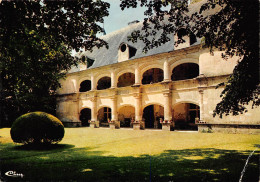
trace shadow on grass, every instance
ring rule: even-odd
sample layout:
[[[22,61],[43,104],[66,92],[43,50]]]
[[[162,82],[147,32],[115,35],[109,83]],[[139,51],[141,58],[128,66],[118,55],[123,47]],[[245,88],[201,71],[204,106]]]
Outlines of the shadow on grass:
[[[30,144],[26,145],[14,146],[14,149],[17,150],[26,150],[30,151],[33,150],[45,151],[58,150],[62,150],[69,149],[75,147],[75,145],[63,144],[50,144],[46,145],[48,144],[42,145],[31,145]]]
[[[134,157],[130,156],[126,157],[104,156],[105,151],[92,151],[92,148],[67,148],[65,147],[57,152],[44,154],[37,156],[32,156],[29,158],[14,160],[7,159],[2,161],[1,170],[15,170],[26,175],[22,180],[29,181],[175,181],[222,181],[238,181],[244,166],[247,158],[251,151],[222,150],[213,148],[201,149],[171,150],[164,151],[162,154],[152,156],[148,155],[143,155],[139,157]],[[249,162],[243,181],[258,181],[259,173],[259,150],[252,157]],[[31,170],[26,170],[27,167]]]

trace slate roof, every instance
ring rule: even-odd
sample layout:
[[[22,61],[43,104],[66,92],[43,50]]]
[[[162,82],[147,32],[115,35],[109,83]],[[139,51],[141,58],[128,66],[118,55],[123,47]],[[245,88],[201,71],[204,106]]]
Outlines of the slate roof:
[[[135,23],[130,25],[126,27],[101,37],[100,38],[105,40],[108,44],[110,49],[106,49],[105,47],[99,48],[101,49],[94,48],[92,52],[86,51],[81,52],[76,56],[80,57],[85,56],[89,58],[94,60],[94,62],[92,66],[87,69],[95,68],[107,65],[118,63],[118,52],[119,46],[123,43],[125,43],[137,49],[135,56],[131,57],[130,60],[134,59],[153,55],[161,53],[169,52],[174,50],[174,44],[173,35],[169,35],[167,36],[171,38],[171,40],[165,44],[163,44],[157,48],[154,48],[150,50],[145,54],[143,51],[144,43],[138,39],[137,43],[132,43],[131,41],[127,41],[127,37],[135,30],[139,30],[142,28],[143,22],[138,22],[140,23]],[[190,10],[189,14],[199,10],[200,6],[207,0],[202,0],[202,1],[190,5]],[[71,72],[75,72],[80,71],[79,67],[73,69],[69,71]],[[159,38],[160,34],[158,34],[154,37],[155,39]],[[194,44],[195,45],[200,44],[200,40],[196,40],[199,41]]]

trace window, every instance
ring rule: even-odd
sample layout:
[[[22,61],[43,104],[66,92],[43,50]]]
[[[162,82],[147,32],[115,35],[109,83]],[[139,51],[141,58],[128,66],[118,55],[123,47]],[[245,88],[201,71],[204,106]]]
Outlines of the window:
[[[111,121],[111,108],[105,107],[104,108],[104,121],[108,121],[109,118]]]
[[[189,104],[189,121],[190,123],[194,123],[195,122],[195,118],[200,118],[200,107],[197,105],[193,104]]]
[[[125,52],[126,50],[126,45],[125,44],[121,45],[121,49],[120,47],[121,51],[121,52]]]

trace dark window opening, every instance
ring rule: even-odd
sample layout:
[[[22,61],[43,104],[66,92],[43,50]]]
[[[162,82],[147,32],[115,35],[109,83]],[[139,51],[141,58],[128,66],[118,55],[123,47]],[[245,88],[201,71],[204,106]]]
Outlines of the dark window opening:
[[[148,84],[157,83],[163,81],[163,70],[158,68],[154,68],[147,70],[143,75],[142,84]]]
[[[86,58],[84,55],[82,58],[82,62],[84,62],[85,64]]]
[[[80,113],[80,121],[82,122],[82,126],[89,126],[89,122],[87,121],[91,120],[91,109],[85,108],[86,109],[82,109]]]
[[[87,58],[87,68],[91,67],[93,65],[94,61],[93,59]]]
[[[90,67],[93,65],[94,61],[94,60],[89,58],[85,56],[82,56],[82,62],[86,64],[88,69]]]
[[[91,81],[90,80],[86,80],[82,82],[81,81],[79,92],[86,92],[90,90],[91,90]]]
[[[196,38],[195,34],[191,33],[193,32],[188,33],[187,30],[186,30],[183,28],[181,28],[177,33],[177,35],[179,39],[183,39],[184,37],[189,35],[190,46],[191,45],[192,45],[197,42],[197,38]]]
[[[138,50],[133,47],[129,46],[129,58],[130,58],[134,57],[137,51]]]
[[[135,75],[132,73],[125,73],[118,78],[118,82],[117,87],[124,87],[133,85],[135,82]]]
[[[146,107],[145,107],[143,111],[143,117],[145,124],[145,128],[152,128],[161,129],[162,127],[161,122],[160,124],[160,119],[164,120],[164,115],[163,110],[164,110],[162,106],[156,105],[150,105]]]
[[[121,52],[125,52],[126,50],[126,45],[125,44],[121,45],[121,49],[120,47],[121,51]]]
[[[190,39],[190,45],[192,45],[197,42],[196,36],[192,33],[191,32]]]
[[[101,90],[106,89],[111,87],[111,78],[109,77],[104,77],[102,78],[98,81],[97,90]]]
[[[197,77],[199,74],[199,68],[198,64],[192,63],[185,63],[183,64],[182,64],[174,68],[172,72],[171,80],[175,81],[180,80],[191,79]]]
[[[178,38],[183,38],[183,37],[188,35],[187,31],[183,28],[181,28],[177,33]]]

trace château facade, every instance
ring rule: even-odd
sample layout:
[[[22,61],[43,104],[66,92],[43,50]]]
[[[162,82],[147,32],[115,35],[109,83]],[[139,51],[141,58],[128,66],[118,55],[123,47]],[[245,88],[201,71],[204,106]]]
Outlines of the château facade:
[[[66,126],[80,126],[120,128],[127,127],[135,129],[142,129],[153,128],[165,130],[197,130],[201,132],[219,132],[242,133],[260,133],[260,111],[249,107],[247,113],[236,116],[225,116],[221,119],[217,116],[213,118],[213,111],[217,103],[221,100],[220,94],[224,87],[215,88],[218,84],[227,80],[237,63],[237,57],[227,60],[223,60],[220,51],[214,51],[214,55],[210,54],[209,50],[201,47],[200,40],[193,36],[184,36],[186,42],[177,46],[173,45],[178,35],[172,35],[171,41],[160,47],[149,50],[146,55],[142,51],[144,44],[141,42],[134,43],[127,41],[127,37],[132,31],[141,27],[142,23],[135,22],[127,27],[102,37],[106,41],[108,42],[109,48],[94,49],[93,52],[83,51],[77,54],[81,59],[85,60],[86,64],[82,64],[77,67],[72,69],[67,75],[66,79],[60,81],[62,87],[58,90],[57,103],[57,115]]]

